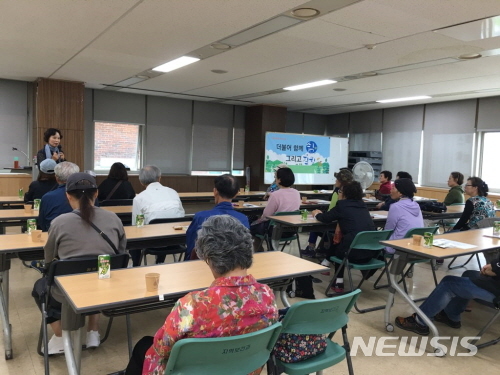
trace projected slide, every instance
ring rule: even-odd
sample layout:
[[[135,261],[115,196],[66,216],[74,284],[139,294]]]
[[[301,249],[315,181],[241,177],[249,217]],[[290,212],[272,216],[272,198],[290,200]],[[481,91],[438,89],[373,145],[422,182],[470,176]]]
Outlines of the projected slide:
[[[348,149],[347,138],[331,137],[301,134],[279,133],[272,133],[268,132],[266,135],[265,176],[264,183],[272,183],[274,180],[274,168],[282,163],[286,164],[294,171],[296,179],[296,184],[316,184],[320,185],[333,184],[334,180],[334,174],[339,168],[347,166],[347,161]]]

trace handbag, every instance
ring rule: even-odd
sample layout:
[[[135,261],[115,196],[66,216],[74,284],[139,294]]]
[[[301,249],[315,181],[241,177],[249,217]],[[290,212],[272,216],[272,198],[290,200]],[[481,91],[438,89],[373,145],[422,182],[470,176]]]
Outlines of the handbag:
[[[288,363],[293,363],[303,361],[316,356],[324,352],[327,348],[326,335],[322,334],[305,334],[284,333],[280,334],[276,343],[273,349],[273,355],[280,361]],[[283,319],[289,308],[279,310],[279,322]]]

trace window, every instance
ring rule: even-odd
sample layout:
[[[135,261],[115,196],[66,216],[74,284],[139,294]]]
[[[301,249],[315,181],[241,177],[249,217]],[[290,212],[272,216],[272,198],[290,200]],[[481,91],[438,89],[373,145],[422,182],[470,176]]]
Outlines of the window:
[[[109,170],[112,164],[116,162],[121,162],[132,171],[138,171],[141,167],[141,152],[142,130],[143,126],[134,124],[103,122],[95,122],[94,143],[94,170]]]
[[[498,148],[500,144],[500,132],[483,132],[482,157],[481,178],[488,184],[490,191],[500,192],[500,175],[498,172],[498,167],[496,163],[496,160],[498,156]]]

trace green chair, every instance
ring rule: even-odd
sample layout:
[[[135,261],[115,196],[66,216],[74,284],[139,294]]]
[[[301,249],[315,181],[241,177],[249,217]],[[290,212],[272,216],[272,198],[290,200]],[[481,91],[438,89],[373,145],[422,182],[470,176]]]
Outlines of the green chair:
[[[362,271],[376,270],[382,268],[386,273],[389,279],[388,273],[387,262],[385,258],[381,256],[385,246],[379,243],[382,241],[388,240],[393,232],[392,230],[385,230],[381,231],[365,231],[358,233],[352,242],[349,250],[344,258],[342,259],[335,256],[330,257],[330,261],[341,265],[327,286],[325,294],[329,296],[335,295],[329,292],[343,265],[347,270],[350,290],[359,289],[365,280],[368,273],[365,273],[356,288],[353,287],[351,269]],[[368,263],[361,264],[349,262],[348,258],[349,254],[353,249],[358,249],[371,250],[377,253],[375,255]],[[359,313],[363,313],[382,309],[386,306],[381,306],[365,309],[359,309],[355,302],[354,307]],[[381,259],[377,259],[379,255]]]
[[[299,255],[301,249],[300,245],[298,229],[292,229],[290,230],[287,229],[287,231],[283,233],[282,237],[280,238],[279,245],[283,245],[280,251],[283,251],[285,247],[293,241],[296,240],[298,245],[299,251]],[[276,223],[272,219],[268,227],[273,229],[268,229],[264,235],[257,234],[256,237],[260,239],[266,243],[268,251],[272,251],[275,250],[272,245],[270,232],[274,229]],[[299,209],[298,211],[282,212],[277,212],[272,216],[301,215],[301,211]],[[292,235],[289,234],[292,233]]]
[[[447,219],[450,220],[454,220],[454,222],[450,222],[446,221],[445,223],[445,219],[441,219],[439,223],[443,228],[444,233],[445,232],[447,232],[450,230],[455,226],[458,219]],[[450,206],[463,206],[466,204],[464,203],[452,203],[454,204],[450,204]]]
[[[190,338],[177,341],[173,346],[164,374],[169,375],[182,375],[186,374],[193,375],[219,374],[246,375],[262,366],[266,363],[282,329],[282,323],[277,323],[261,330],[242,335],[217,338]]]
[[[352,292],[336,297],[318,300],[301,301],[291,306],[284,318],[282,322],[282,333],[307,334],[329,334],[327,341],[327,346],[326,351],[316,356],[300,362],[292,363],[288,363],[282,362],[275,358],[272,359],[277,366],[270,373],[268,365],[268,374],[279,375],[278,368],[283,367],[285,373],[291,375],[300,375],[309,374],[315,372],[318,374],[323,370],[332,366],[340,362],[346,358],[348,367],[349,374],[353,375],[353,369],[350,354],[350,346],[347,334],[347,324],[349,320],[348,315],[353,305],[361,292],[359,289]],[[343,346],[330,340],[338,329],[342,329]]]
[[[422,263],[430,262],[434,281],[437,287],[437,277],[436,277],[434,260],[426,259],[415,259],[408,262],[409,266],[407,270],[402,273],[402,278],[398,283],[403,282],[404,288],[408,293],[405,281],[405,277],[411,278],[413,274],[414,266],[415,264]],[[421,235],[423,236],[425,232],[430,232],[434,235],[440,227],[435,226],[433,227],[429,227],[415,228],[411,229],[405,234],[404,238],[410,238],[414,235]],[[377,279],[374,285],[375,289],[385,288],[389,286],[388,284],[382,285],[378,285],[378,283],[382,277],[384,273],[382,273]],[[385,256],[388,260],[387,267],[389,267],[392,262],[393,258],[393,254],[386,253]]]

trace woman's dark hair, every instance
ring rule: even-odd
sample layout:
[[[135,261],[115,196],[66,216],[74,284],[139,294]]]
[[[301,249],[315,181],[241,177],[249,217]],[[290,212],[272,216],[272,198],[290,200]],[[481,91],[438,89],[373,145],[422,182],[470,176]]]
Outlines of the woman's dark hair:
[[[357,181],[353,181],[349,183],[342,186],[342,192],[345,199],[358,200],[362,200],[363,195],[363,191],[359,182]]]
[[[128,175],[125,165],[120,162],[115,162],[111,167],[108,176],[108,178],[113,179],[127,181],[128,179]]]
[[[293,185],[295,181],[295,179],[293,171],[289,168],[280,168],[276,173],[276,178],[280,180],[280,184],[284,187],[289,187]]]
[[[411,180],[412,180],[412,176],[407,172],[403,171],[399,171],[396,176],[399,178],[407,178]]]
[[[51,181],[56,182],[55,174],[54,173],[48,174],[41,171],[40,170],[37,179],[37,181]]]
[[[458,185],[462,185],[464,180],[464,175],[462,173],[458,172],[451,172],[451,175],[454,180],[456,180],[456,181]]]
[[[47,143],[48,143],[50,137],[54,135],[56,135],[56,133],[59,133],[61,140],[63,137],[61,131],[55,128],[48,128],[44,133],[44,142]]]
[[[380,174],[383,174],[385,178],[389,181],[391,181],[392,177],[392,172],[391,172],[387,170],[383,170],[385,171],[381,171]]]
[[[98,189],[92,188],[93,189],[75,190],[69,191],[66,193],[79,200],[79,208],[81,217],[85,223],[90,224],[93,218],[94,214],[93,204],[97,190]],[[91,185],[91,182],[86,180],[82,180],[78,182],[78,185]]]
[[[488,186],[481,178],[477,177],[469,177],[467,180],[473,187],[477,187],[478,195],[479,196],[487,197],[489,191]]]

